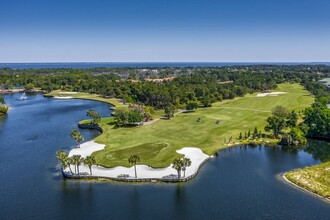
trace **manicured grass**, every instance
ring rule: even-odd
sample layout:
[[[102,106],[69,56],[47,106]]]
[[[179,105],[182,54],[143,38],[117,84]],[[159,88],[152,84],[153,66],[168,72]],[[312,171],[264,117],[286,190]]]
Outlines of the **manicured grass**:
[[[112,125],[113,125],[114,121],[115,123],[115,118],[113,117],[106,117],[101,119],[101,125],[102,123],[104,127],[105,124]],[[90,119],[86,119],[81,121],[80,120],[79,124],[86,124],[91,123],[92,120]]]
[[[330,162],[327,162],[322,164],[297,170],[291,171],[285,174],[285,177],[292,182],[297,185],[317,194],[326,198],[330,199]]]
[[[263,129],[266,124],[265,119],[270,115],[273,108],[278,105],[282,105],[292,110],[299,111],[312,104],[314,98],[301,86],[297,84],[282,84],[274,91],[288,92],[285,94],[277,96],[256,97],[257,94],[250,94],[245,97],[233,100],[229,100],[219,103],[214,103],[212,107],[208,108],[199,109],[191,113],[183,113],[177,114],[172,120],[160,120],[152,124],[131,128],[114,128],[112,124],[106,123],[102,123],[103,134],[96,138],[96,142],[106,144],[106,148],[93,154],[96,158],[98,164],[107,167],[113,167],[119,165],[126,166],[130,166],[127,161],[130,155],[135,154],[139,155],[141,159],[141,163],[149,165],[153,167],[165,167],[170,165],[174,158],[183,156],[176,153],[176,150],[186,147],[197,147],[203,150],[207,154],[211,155],[220,149],[229,147],[224,143],[224,139],[234,138],[232,144],[239,143],[238,138],[240,132],[248,132],[249,128],[252,133],[255,126],[264,133]],[[258,140],[259,144],[270,140]],[[199,117],[201,122],[196,122]],[[218,119],[220,124],[215,124]]]
[[[111,149],[111,148],[108,150],[106,155],[107,159],[112,161],[111,166],[111,167],[116,166],[122,166],[124,165],[128,167],[131,166],[126,161],[128,160],[127,156],[130,155],[137,154],[134,152],[138,152],[138,156],[139,155],[143,156],[143,160],[142,162],[144,165],[144,161],[149,161],[149,164],[153,164],[157,166],[154,167],[160,167],[156,165],[160,164],[159,163],[158,159],[160,158],[164,158],[170,161],[165,161],[165,162],[170,164],[175,158],[180,158],[184,155],[180,155],[173,151],[169,150],[171,148],[168,148],[168,144],[164,142],[155,142],[153,143],[147,143],[139,145],[133,146],[135,147],[121,149],[119,150],[115,149]],[[157,157],[154,156],[157,155]]]
[[[74,98],[84,99],[91,100],[99,101],[103,102],[108,103],[115,106],[114,109],[117,108],[128,107],[128,105],[123,104],[121,101],[121,100],[113,98],[104,98],[99,95],[95,94],[91,94],[79,92],[76,94],[60,94],[60,92],[64,92],[59,90],[55,90],[51,92],[44,95],[45,96],[51,96],[49,97],[56,96],[63,97],[70,96]]]

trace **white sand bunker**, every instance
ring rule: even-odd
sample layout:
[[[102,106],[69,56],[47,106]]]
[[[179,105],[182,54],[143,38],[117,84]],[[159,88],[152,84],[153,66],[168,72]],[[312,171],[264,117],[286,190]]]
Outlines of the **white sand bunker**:
[[[210,158],[209,156],[203,153],[200,149],[191,147],[186,147],[176,151],[180,154],[183,154],[191,160],[191,166],[187,167],[185,178],[195,174],[198,170],[200,165],[206,160]],[[97,177],[103,177],[118,178],[118,176],[123,175],[130,176],[127,178],[135,179],[134,166],[129,168],[120,166],[113,168],[106,168],[99,166],[92,166],[92,176]],[[148,166],[144,165],[137,165],[137,173],[138,179],[160,179],[165,176],[172,175],[177,175],[177,171],[170,166],[165,168],[152,168]],[[105,145],[96,143],[92,140],[81,145],[80,148],[76,148],[70,151],[69,156],[76,155],[80,155],[84,157],[91,155],[93,152],[98,151],[104,149]],[[89,175],[89,168],[84,165],[80,165],[80,171],[81,175]],[[64,170],[67,175],[71,175],[68,168]],[[74,170],[74,166],[72,164],[70,169]],[[141,162],[143,162],[143,158],[141,158]]]
[[[64,97],[60,96],[55,96],[52,98],[57,99],[73,99],[73,97],[69,96],[62,96]]]
[[[77,92],[59,92],[59,94],[63,94],[72,95],[77,94]]]
[[[270,93],[263,93],[257,94],[257,97],[274,96],[277,96],[282,94],[286,94],[286,92],[272,92]]]
[[[70,151],[69,153],[69,157],[73,156],[74,155],[81,155],[84,159],[87,156],[89,156],[94,152],[101,150],[105,148],[105,145],[103,144],[99,144],[94,141],[89,141],[82,144],[81,144],[79,148],[75,148]]]

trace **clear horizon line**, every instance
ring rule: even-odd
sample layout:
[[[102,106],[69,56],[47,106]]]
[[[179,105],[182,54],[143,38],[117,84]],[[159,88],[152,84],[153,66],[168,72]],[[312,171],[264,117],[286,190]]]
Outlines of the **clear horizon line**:
[[[48,64],[69,63],[330,63],[330,61],[26,61],[27,62],[23,61],[19,62],[0,62],[0,64],[27,64],[44,63]]]

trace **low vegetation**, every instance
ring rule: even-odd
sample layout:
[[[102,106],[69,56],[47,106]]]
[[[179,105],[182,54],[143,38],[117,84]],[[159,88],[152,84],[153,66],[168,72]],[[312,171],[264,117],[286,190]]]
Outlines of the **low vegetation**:
[[[5,114],[8,112],[9,108],[6,104],[6,103],[3,97],[0,97],[0,115]]]
[[[295,184],[306,189],[319,195],[326,198],[330,199],[330,161],[325,163],[314,166],[296,170],[286,173],[285,176],[286,178]]]

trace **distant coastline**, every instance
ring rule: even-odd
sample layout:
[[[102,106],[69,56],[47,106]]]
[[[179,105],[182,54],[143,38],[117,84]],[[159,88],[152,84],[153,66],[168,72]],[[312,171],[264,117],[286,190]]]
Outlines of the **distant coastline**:
[[[323,65],[330,66],[330,62],[41,62],[39,63],[0,63],[0,68],[25,69],[30,69],[34,68],[38,69],[45,68],[104,68],[145,68],[174,67],[212,67],[235,66],[263,65]]]

